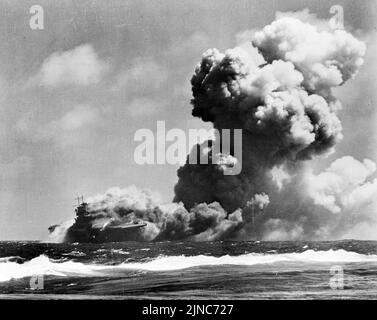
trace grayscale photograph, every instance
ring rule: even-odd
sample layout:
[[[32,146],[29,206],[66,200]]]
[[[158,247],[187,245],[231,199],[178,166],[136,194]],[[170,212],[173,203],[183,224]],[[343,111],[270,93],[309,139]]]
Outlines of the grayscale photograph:
[[[231,315],[237,308],[226,300],[377,300],[377,1],[325,0],[124,0],[36,0],[0,1],[0,300],[164,300],[166,306],[143,303],[138,316],[162,315],[174,319],[181,313],[193,317],[204,315]],[[180,309],[167,302],[178,300],[203,301]],[[206,305],[205,300],[219,301]]]

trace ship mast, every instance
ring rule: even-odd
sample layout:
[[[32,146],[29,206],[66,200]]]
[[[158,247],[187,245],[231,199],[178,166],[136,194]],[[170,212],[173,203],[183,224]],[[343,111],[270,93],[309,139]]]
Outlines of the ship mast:
[[[254,228],[255,216],[255,203],[256,202],[252,201],[251,206],[251,223]]]
[[[251,224],[252,227],[254,227],[256,221],[259,215],[263,212],[263,208],[260,208],[258,204],[255,200],[256,199],[251,199],[253,200],[248,201],[246,205],[246,209],[248,209],[249,215],[246,216],[249,218],[246,218]]]
[[[84,202],[82,194],[81,196],[78,196],[74,199],[76,199],[78,203],[78,207],[79,206]]]

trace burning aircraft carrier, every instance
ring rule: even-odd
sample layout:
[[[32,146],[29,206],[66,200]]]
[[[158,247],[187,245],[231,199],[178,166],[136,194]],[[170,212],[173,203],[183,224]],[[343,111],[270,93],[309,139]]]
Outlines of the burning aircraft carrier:
[[[75,210],[76,216],[75,220],[72,226],[69,227],[64,237],[63,242],[86,242],[99,243],[110,242],[133,241],[138,241],[143,240],[139,232],[147,225],[142,220],[136,219],[130,222],[122,223],[114,219],[107,220],[102,226],[93,226],[92,221],[93,220],[88,209],[88,203],[84,201],[83,197],[78,198],[78,205]],[[53,233],[58,226],[58,225],[49,226],[49,232]]]

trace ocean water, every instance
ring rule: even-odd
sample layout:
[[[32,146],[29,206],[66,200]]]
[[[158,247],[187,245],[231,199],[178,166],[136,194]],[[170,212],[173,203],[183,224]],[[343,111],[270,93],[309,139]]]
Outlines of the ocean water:
[[[55,244],[31,242],[0,242],[0,299],[75,299],[87,298],[114,299],[309,299],[377,299],[377,241],[362,241],[346,240],[324,242],[231,242],[227,241],[211,242],[176,242],[142,243],[132,242],[97,244]]]

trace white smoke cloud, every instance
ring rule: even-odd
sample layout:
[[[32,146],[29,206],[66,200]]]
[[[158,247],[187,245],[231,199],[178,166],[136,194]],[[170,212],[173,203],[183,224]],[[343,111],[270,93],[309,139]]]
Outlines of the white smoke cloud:
[[[269,196],[267,194],[263,193],[259,194],[255,194],[252,198],[247,204],[249,206],[256,206],[258,210],[263,210],[267,207],[270,202]]]
[[[291,177],[287,171],[288,170],[285,170],[284,166],[276,166],[272,168],[270,172],[271,178],[271,180],[275,183],[279,190],[281,190],[284,184],[291,182]]]
[[[265,221],[260,226],[260,236],[264,239],[286,240],[313,239],[317,240],[347,238],[370,239],[376,239],[377,225],[377,180],[374,176],[376,171],[376,164],[372,161],[367,159],[359,161],[350,156],[345,156],[335,160],[326,170],[317,174],[313,173],[310,165],[302,166],[291,175],[289,181],[285,181],[283,187],[276,192],[271,191],[272,202],[269,206]]]
[[[161,202],[161,198],[159,194],[155,192],[148,190],[141,190],[133,185],[126,188],[122,189],[118,187],[111,188],[107,190],[104,194],[99,194],[88,198],[87,201],[89,205],[89,210],[92,212],[99,212],[107,210],[109,212],[115,212],[119,208],[126,208],[131,211],[144,211],[151,210],[157,206]]]
[[[323,172],[317,175],[310,173],[307,174],[306,179],[309,196],[313,199],[314,203],[322,206],[333,213],[340,213],[344,211],[356,210],[355,214],[361,214],[364,206],[375,206],[377,202],[377,179],[368,182],[368,180],[376,170],[376,164],[370,160],[366,159],[361,162],[350,156],[346,156],[336,160]]]
[[[315,25],[301,21],[292,16],[286,16],[277,19],[271,24],[263,28],[263,30],[255,33],[253,40],[254,45],[259,48],[266,60],[269,62],[280,59],[286,61],[291,61],[304,76],[304,84],[309,90],[319,92],[324,89],[337,86],[343,83],[355,75],[357,71],[363,63],[363,57],[367,48],[364,43],[354,38],[351,34],[344,30],[335,30],[329,31],[321,30]]]
[[[284,220],[280,219],[269,219],[264,225],[264,232],[263,240],[268,241],[287,241],[298,240],[303,238],[304,230],[300,223],[290,223]]]

